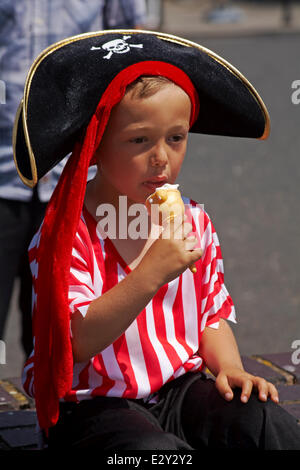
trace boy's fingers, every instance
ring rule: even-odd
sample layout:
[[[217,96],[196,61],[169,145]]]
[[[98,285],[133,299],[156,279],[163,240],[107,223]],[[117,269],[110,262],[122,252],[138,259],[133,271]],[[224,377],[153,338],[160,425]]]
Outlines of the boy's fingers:
[[[191,237],[195,237],[195,233],[190,233],[193,231],[193,227],[191,223],[185,222],[182,226],[183,239],[188,237],[190,235]],[[177,229],[180,230],[180,228]]]
[[[241,401],[245,403],[248,401],[252,391],[253,386],[253,382],[249,379],[245,379],[242,384]]]
[[[228,382],[227,376],[225,374],[221,373],[216,377],[216,381],[215,384],[217,389],[220,394],[224,398],[228,401],[230,401],[233,397],[233,392]]]
[[[268,397],[269,391],[269,389],[268,384],[266,380],[262,378],[258,378],[255,385],[256,385],[258,392],[259,399],[263,401],[266,401]]]
[[[193,263],[197,261],[201,258],[203,254],[203,250],[200,248],[196,249],[195,249],[191,251],[190,250],[191,259],[191,263]]]
[[[272,383],[268,382],[264,379],[259,377],[257,381],[256,386],[258,390],[259,399],[265,402],[268,398],[268,395],[274,402],[278,403],[279,399],[278,392],[276,388]]]
[[[270,396],[273,402],[274,401],[276,403],[280,402],[279,401],[279,396],[278,391],[274,385],[270,383],[268,384],[269,386],[269,390]]]
[[[237,378],[237,380],[228,379],[226,374],[220,372],[216,379],[216,386],[219,392],[225,399],[230,400],[233,398],[233,393],[231,387],[237,387],[241,388],[241,396],[240,398],[242,402],[247,403],[249,399],[252,392],[253,387],[257,388],[259,399],[265,401],[270,397],[275,403],[279,402],[278,392],[275,386],[261,377],[250,376],[241,376]]]
[[[189,237],[184,240],[184,244],[185,250],[190,251],[194,249],[198,242],[197,237],[193,236]]]

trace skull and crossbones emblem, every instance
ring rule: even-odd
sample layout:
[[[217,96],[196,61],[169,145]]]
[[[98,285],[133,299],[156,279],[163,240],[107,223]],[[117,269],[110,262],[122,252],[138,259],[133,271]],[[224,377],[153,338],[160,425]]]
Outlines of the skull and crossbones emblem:
[[[130,36],[123,36],[123,39],[118,39],[112,40],[106,43],[99,47],[94,47],[96,46],[91,47],[91,50],[100,50],[102,49],[109,52],[108,53],[107,55],[103,56],[104,59],[110,59],[114,53],[119,54],[123,54],[129,52],[131,48],[143,48],[143,44],[129,44],[126,40],[132,37]]]

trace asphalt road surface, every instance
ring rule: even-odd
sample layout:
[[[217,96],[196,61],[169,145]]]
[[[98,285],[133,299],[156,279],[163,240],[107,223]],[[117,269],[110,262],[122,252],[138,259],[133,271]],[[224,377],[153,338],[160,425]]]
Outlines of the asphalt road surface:
[[[298,246],[300,235],[299,193],[300,171],[299,153],[300,145],[300,104],[292,104],[292,83],[300,78],[299,60],[300,44],[300,35],[275,35],[271,36],[218,39],[199,39],[203,45],[213,50],[234,64],[253,84],[260,93],[269,110],[271,118],[271,135],[267,141],[203,136],[191,136],[187,155],[179,180],[182,192],[203,204],[212,219],[220,239],[224,261],[226,285],[235,303],[238,322],[233,327],[242,355],[292,351],[291,344],[300,337],[300,252]],[[15,376],[19,374],[23,358],[19,343],[20,326],[16,301],[17,285],[12,303],[6,341],[6,365],[0,365],[0,378]]]

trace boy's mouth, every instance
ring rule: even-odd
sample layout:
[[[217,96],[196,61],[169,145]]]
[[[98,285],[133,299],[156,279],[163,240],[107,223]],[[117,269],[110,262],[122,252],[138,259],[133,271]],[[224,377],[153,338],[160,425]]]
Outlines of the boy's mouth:
[[[165,178],[159,178],[151,180],[150,180],[143,182],[143,185],[147,187],[146,188],[154,192],[156,189],[162,186],[167,182],[167,178],[163,177]]]

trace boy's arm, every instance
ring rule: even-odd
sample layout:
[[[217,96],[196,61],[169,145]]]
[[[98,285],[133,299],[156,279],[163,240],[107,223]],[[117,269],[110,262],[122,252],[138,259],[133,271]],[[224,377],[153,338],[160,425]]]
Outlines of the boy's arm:
[[[100,352],[115,341],[130,325],[151,300],[159,288],[177,277],[191,264],[197,261],[202,256],[202,250],[193,248],[197,242],[196,238],[188,249],[194,250],[188,252],[186,242],[182,239],[174,237],[181,229],[181,225],[173,228],[174,232],[170,233],[170,238],[160,238],[153,243],[137,267],[120,282],[102,295],[91,302],[84,318],[78,310],[74,312],[71,319],[72,341],[73,357],[75,362],[85,362]],[[184,223],[184,235],[188,235],[192,228],[191,224]]]
[[[257,389],[260,399],[263,401],[267,400],[268,396],[276,403],[279,401],[278,397],[278,393],[274,385],[268,382],[263,378],[251,375],[244,370],[237,344],[231,329],[225,320],[220,319],[219,328],[217,329],[206,327],[202,336],[199,351],[199,353],[204,360],[208,368],[216,376],[216,386],[220,394],[227,400],[233,399],[233,388],[238,387],[242,389],[241,396],[241,401],[247,402],[251,394],[253,387]]]
[[[114,341],[126,330],[155,294],[157,287],[156,282],[151,282],[150,278],[147,283],[143,277],[136,268],[119,283],[105,293],[100,297],[91,302],[84,318],[78,310],[73,314],[71,322],[73,355],[75,362],[84,362],[99,353]]]

